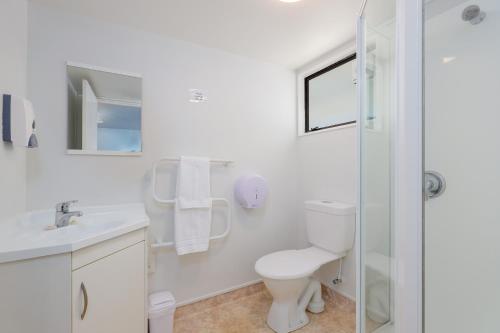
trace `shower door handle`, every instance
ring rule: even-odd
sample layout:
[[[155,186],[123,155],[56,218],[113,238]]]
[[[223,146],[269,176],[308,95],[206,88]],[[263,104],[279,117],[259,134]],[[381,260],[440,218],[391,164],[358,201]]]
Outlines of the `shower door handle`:
[[[435,198],[441,195],[445,191],[446,187],[446,182],[444,176],[439,173],[435,171],[426,171],[424,179],[424,192],[426,200]]]

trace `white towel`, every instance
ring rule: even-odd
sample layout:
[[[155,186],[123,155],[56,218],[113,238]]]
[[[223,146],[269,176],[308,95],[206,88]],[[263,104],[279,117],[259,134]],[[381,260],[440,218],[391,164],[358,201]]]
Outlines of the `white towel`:
[[[211,207],[210,190],[210,167],[208,158],[200,157],[186,157],[182,156],[180,159],[177,180],[177,198],[181,209],[194,208],[207,208]]]
[[[180,255],[191,253],[207,251],[209,246],[209,242],[212,211],[211,213],[212,202],[210,196],[209,158],[181,157],[178,170],[177,185],[177,197],[175,207],[175,241],[177,254]]]

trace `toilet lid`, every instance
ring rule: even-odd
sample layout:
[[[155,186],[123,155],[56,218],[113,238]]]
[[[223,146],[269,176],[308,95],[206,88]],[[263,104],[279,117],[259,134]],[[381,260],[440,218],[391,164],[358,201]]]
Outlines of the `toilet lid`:
[[[338,259],[342,256],[314,247],[301,250],[290,250],[275,252],[262,257],[256,262],[255,267],[256,272],[264,278],[284,280],[287,279],[294,279],[308,276],[312,274],[324,264]]]

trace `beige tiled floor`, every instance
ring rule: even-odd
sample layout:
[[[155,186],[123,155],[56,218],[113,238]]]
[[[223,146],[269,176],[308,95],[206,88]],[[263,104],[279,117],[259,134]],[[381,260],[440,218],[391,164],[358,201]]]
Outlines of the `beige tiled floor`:
[[[251,287],[201,302],[179,308],[176,313],[175,328],[175,333],[262,333],[272,333],[273,331],[267,327],[266,322],[267,313],[272,301],[271,296],[261,284]],[[324,296],[326,304],[325,312],[318,314],[307,313],[311,322],[302,329],[295,331],[301,333],[355,333],[355,303],[339,295],[325,292]]]

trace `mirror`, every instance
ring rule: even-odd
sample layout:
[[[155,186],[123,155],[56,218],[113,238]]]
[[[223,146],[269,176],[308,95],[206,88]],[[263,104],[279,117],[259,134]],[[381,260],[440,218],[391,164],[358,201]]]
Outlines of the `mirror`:
[[[356,63],[354,54],[350,56],[315,72],[304,79],[305,115],[305,133],[356,123],[356,87],[354,81],[354,76]]]
[[[69,154],[120,155],[139,155],[142,151],[142,134],[141,130],[142,116],[142,78],[137,75],[117,72],[90,66],[68,63],[67,67],[68,111],[68,138],[67,146]]]

